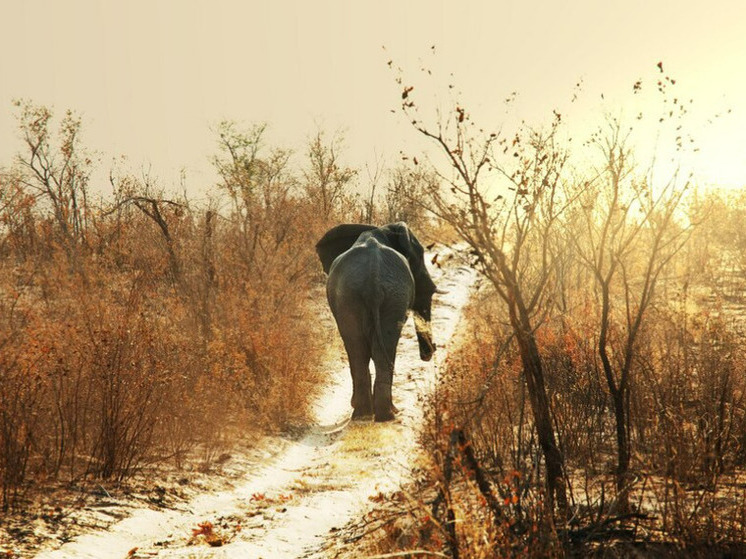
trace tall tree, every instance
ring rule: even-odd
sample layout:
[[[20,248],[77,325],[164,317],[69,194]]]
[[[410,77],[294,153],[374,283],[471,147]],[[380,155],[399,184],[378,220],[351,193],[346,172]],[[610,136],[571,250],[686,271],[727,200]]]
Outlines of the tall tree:
[[[430,125],[420,119],[411,94],[413,88],[405,87],[402,94],[402,109],[417,132],[435,144],[447,163],[434,168],[441,181],[428,183],[427,198],[430,210],[452,226],[475,254],[480,271],[489,280],[505,306],[520,355],[539,441],[546,465],[546,482],[550,511],[556,504],[563,518],[567,513],[566,486],[563,457],[556,440],[543,366],[536,335],[544,316],[549,285],[553,267],[550,242],[565,204],[561,195],[564,169],[569,155],[556,141],[561,119],[557,114],[548,131],[522,130],[509,140],[496,133],[487,134],[474,125],[465,109],[457,104],[449,114]]]
[[[319,131],[309,142],[307,149],[308,166],[304,172],[304,188],[307,196],[311,199],[323,218],[328,220],[341,206],[349,192],[357,175],[357,170],[343,164],[340,159],[341,154],[344,143],[344,137],[338,131],[328,141],[323,132]]]
[[[51,210],[58,239],[64,248],[72,268],[79,271],[79,251],[86,243],[86,236],[89,218],[88,185],[93,162],[80,145],[81,119],[68,109],[60,123],[56,140],[51,129],[52,111],[46,107],[36,105],[27,101],[14,101],[15,106],[19,109],[19,126],[26,149],[17,156],[23,183],[28,189],[47,204]]]
[[[612,402],[616,427],[617,457],[616,482],[620,508],[627,511],[632,449],[630,429],[630,392],[633,384],[634,366],[638,339],[643,328],[646,315],[654,299],[655,290],[663,270],[688,239],[691,229],[679,225],[675,218],[687,187],[678,184],[676,172],[656,191],[648,177],[638,177],[626,134],[617,120],[611,120],[606,133],[594,136],[591,142],[601,153],[601,166],[582,194],[583,227],[573,233],[579,258],[592,274],[599,302],[597,350]]]

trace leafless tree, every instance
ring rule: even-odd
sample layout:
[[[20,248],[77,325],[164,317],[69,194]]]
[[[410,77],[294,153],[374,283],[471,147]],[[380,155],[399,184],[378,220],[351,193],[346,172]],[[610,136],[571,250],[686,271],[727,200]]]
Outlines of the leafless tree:
[[[344,144],[344,137],[337,131],[328,142],[324,133],[320,131],[309,141],[307,150],[308,166],[304,172],[304,189],[307,195],[314,203],[325,219],[329,218],[335,210],[339,208],[352,185],[353,180],[357,175],[357,170],[342,164],[340,157],[340,153]]]
[[[602,164],[582,194],[583,227],[573,235],[580,260],[592,274],[599,302],[597,350],[613,405],[616,426],[617,458],[616,480],[620,509],[627,510],[632,448],[630,429],[630,395],[637,344],[647,312],[654,301],[655,291],[664,269],[688,239],[691,229],[678,224],[675,217],[686,188],[679,185],[676,172],[656,191],[648,177],[637,176],[632,151],[618,121],[610,120],[607,133],[593,136],[592,143],[600,150]]]
[[[64,247],[69,261],[73,269],[79,269],[78,256],[80,248],[86,244],[86,235],[89,218],[88,185],[93,162],[80,145],[81,119],[71,111],[67,111],[60,124],[56,141],[51,130],[52,111],[45,107],[35,105],[27,101],[14,101],[15,106],[19,109],[19,126],[26,149],[16,157],[21,171],[23,184],[39,198],[49,204],[61,243]]]
[[[437,177],[422,168],[411,169],[403,165],[391,169],[385,195],[385,203],[388,222],[404,221],[415,226],[422,220],[426,209],[424,202],[425,193],[434,188],[434,183],[438,181]]]
[[[546,464],[546,482],[551,511],[556,504],[563,518],[568,514],[563,456],[556,442],[542,361],[535,334],[544,317],[552,268],[550,242],[565,203],[561,195],[564,168],[569,156],[556,140],[561,118],[557,115],[548,131],[522,130],[510,139],[483,132],[473,125],[466,110],[457,105],[449,115],[430,125],[420,119],[411,96],[412,87],[405,87],[402,94],[402,110],[419,133],[433,143],[445,158],[446,166],[435,166],[440,181],[431,182],[427,194],[429,209],[452,226],[475,254],[480,271],[491,283],[506,307],[511,328],[520,354],[539,441]]]
[[[368,163],[365,167],[369,186],[367,197],[364,201],[364,210],[363,221],[366,223],[373,223],[376,217],[376,191],[385,171],[384,162],[383,157],[376,154],[375,163],[372,168]]]
[[[166,207],[173,212],[180,213],[186,209],[186,204],[165,198],[155,185],[151,176],[146,173],[141,180],[130,176],[116,177],[112,172],[109,179],[115,193],[116,202],[104,212],[104,216],[114,214],[126,206],[134,206],[156,225],[164,242],[168,258],[170,279],[177,287],[183,287],[183,268],[177,251],[175,242],[167,216]]]

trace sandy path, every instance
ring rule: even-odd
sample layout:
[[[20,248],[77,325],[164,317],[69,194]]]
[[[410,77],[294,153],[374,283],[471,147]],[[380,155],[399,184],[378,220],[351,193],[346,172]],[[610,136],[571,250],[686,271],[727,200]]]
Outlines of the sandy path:
[[[333,374],[329,386],[316,406],[317,425],[299,440],[273,439],[270,457],[257,464],[256,473],[230,491],[202,495],[189,503],[185,509],[168,511],[140,510],[106,530],[85,535],[55,551],[41,553],[37,557],[45,559],[114,559],[154,557],[213,558],[315,558],[324,556],[323,543],[330,533],[370,509],[370,497],[396,488],[409,471],[410,459],[416,451],[416,434],[422,418],[421,399],[435,384],[438,367],[446,357],[462,309],[475,278],[474,272],[451,261],[449,265],[432,273],[438,287],[449,291],[433,300],[433,331],[438,350],[430,363],[421,362],[410,318],[399,346],[393,391],[394,401],[401,411],[396,421],[382,424],[367,422],[349,422],[351,385],[346,359],[342,354],[332,365]],[[207,520],[214,525],[216,533],[227,540],[221,547],[210,547],[201,539],[190,543],[191,530]]]

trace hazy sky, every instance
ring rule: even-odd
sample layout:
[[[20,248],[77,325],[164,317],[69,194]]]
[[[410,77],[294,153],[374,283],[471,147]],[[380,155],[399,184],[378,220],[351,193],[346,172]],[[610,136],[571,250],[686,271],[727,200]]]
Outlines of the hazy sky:
[[[609,99],[628,94],[636,78],[651,74],[659,60],[705,115],[732,109],[731,115],[708,126],[704,119],[694,131],[703,146],[695,167],[699,181],[746,185],[746,5],[738,0],[617,2],[594,0],[453,1],[255,0],[116,0],[0,1],[0,165],[7,165],[19,147],[12,98],[25,98],[54,107],[58,115],[69,107],[84,116],[84,143],[102,154],[102,168],[109,168],[112,156],[127,155],[134,170],[148,164],[164,185],[177,183],[179,168],[185,168],[191,189],[213,181],[208,160],[216,146],[211,127],[224,118],[244,123],[269,122],[272,141],[298,149],[318,125],[328,130],[345,127],[349,162],[359,164],[379,154],[394,160],[401,149],[420,145],[415,133],[389,109],[397,107],[400,90],[385,62],[392,59],[413,77],[424,61],[439,75],[454,74],[454,80],[487,128],[498,124],[504,112],[502,101],[512,90],[520,93],[519,116],[530,120],[568,102],[576,82],[582,78],[587,102],[581,119],[600,119],[600,91]],[[444,92],[423,90],[416,89],[420,101],[437,100]]]

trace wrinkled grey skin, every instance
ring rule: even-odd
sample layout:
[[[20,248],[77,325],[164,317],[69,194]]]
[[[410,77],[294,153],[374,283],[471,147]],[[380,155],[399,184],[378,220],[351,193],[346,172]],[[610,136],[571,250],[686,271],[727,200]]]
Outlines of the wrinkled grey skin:
[[[393,420],[396,410],[392,404],[391,389],[397,345],[410,308],[415,314],[415,324],[421,359],[428,362],[435,350],[430,331],[431,301],[436,288],[425,266],[423,247],[403,222],[379,227],[360,224],[343,224],[328,231],[315,247],[325,271],[329,274],[327,285],[327,297],[348,355],[353,383],[353,419],[373,415],[376,421]],[[376,373],[372,390],[369,363],[372,358]]]

